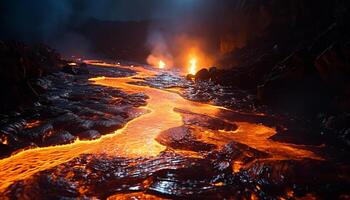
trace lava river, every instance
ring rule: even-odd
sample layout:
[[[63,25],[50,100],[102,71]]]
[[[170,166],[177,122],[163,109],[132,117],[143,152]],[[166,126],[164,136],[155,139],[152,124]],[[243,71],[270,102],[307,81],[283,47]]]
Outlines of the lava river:
[[[143,157],[155,157],[167,148],[154,139],[163,131],[183,125],[183,120],[181,114],[176,111],[177,109],[208,116],[215,118],[224,116],[223,113],[229,115],[231,111],[227,109],[207,104],[190,101],[183,98],[177,93],[129,83],[136,80],[140,81],[142,78],[154,75],[159,72],[139,67],[130,68],[137,71],[136,76],[119,78],[107,77],[98,77],[91,79],[92,84],[114,87],[128,93],[137,93],[141,92],[149,96],[146,107],[141,107],[149,112],[128,122],[126,126],[114,132],[99,139],[91,141],[77,141],[71,144],[58,146],[31,149],[23,151],[4,159],[0,160],[0,191],[3,191],[16,181],[28,179],[33,175],[41,171],[47,170],[59,165],[67,162],[83,154],[92,154],[97,155],[101,154],[111,156],[120,156],[132,158]],[[230,137],[226,140],[232,140],[269,153],[276,159],[300,159],[305,158],[322,159],[311,151],[307,150],[302,146],[277,142],[267,139],[276,133],[274,127],[268,127],[261,124],[246,122],[234,122],[227,120],[230,123],[234,123],[238,125],[238,130],[225,133]]]

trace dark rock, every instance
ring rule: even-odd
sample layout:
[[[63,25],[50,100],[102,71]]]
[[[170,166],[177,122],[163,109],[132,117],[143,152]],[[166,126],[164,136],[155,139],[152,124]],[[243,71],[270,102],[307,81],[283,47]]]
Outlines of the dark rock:
[[[66,131],[62,131],[60,132],[56,132],[52,134],[46,135],[43,139],[42,143],[39,145],[44,146],[58,145],[72,143],[77,138],[73,136],[73,135]]]
[[[156,139],[159,143],[175,149],[179,149],[195,151],[209,151],[217,147],[215,146],[217,145],[205,143],[197,140],[192,134],[190,129],[184,126],[180,126],[182,127],[177,127],[166,130],[159,134]]]
[[[218,69],[215,67],[211,67],[209,70],[209,72],[210,80],[214,82],[217,82],[219,79],[220,78],[219,75],[220,74]]]
[[[62,70],[63,72],[68,73],[74,75],[90,74],[89,73],[89,69],[88,71],[87,64],[85,63],[69,63],[63,67]]]
[[[92,127],[94,126],[95,122],[89,120],[83,119],[82,120],[79,116],[72,113],[67,113],[65,114],[60,116],[52,120],[53,126],[56,128],[54,129],[65,130],[70,132],[73,134],[88,130]]]
[[[78,67],[79,65],[79,74],[89,74],[90,73],[86,63],[79,63]]]
[[[1,102],[0,111],[8,111],[12,109],[20,109],[21,106],[26,105],[36,99],[40,91],[35,87],[35,80],[45,75],[58,71],[64,62],[56,52],[47,46],[41,45],[28,46],[21,43],[11,41],[13,42],[1,42],[0,49],[0,88],[0,92],[7,95],[1,98]]]
[[[309,51],[305,49],[303,49],[293,53],[282,62],[275,66],[275,67],[265,80],[263,84],[258,86],[257,95],[259,101],[272,106],[293,112],[306,114],[316,112],[326,107],[326,105],[329,100],[327,93],[317,74],[312,62],[311,63],[312,58]]]
[[[20,119],[9,123],[5,125],[0,128],[0,131],[3,132],[10,134],[16,135],[23,130],[27,122],[23,119]]]
[[[126,122],[125,122],[123,118],[119,117],[115,117],[111,118],[105,119],[95,121],[93,127],[90,127],[93,129],[98,131],[103,134],[109,133],[113,132],[122,127],[123,127]]]
[[[101,136],[99,132],[95,130],[89,130],[87,131],[82,132],[75,134],[75,135],[79,137],[80,140],[92,140],[100,138]]]
[[[47,135],[48,135],[54,131],[52,124],[44,124],[37,127],[24,130],[20,135],[22,137],[30,141],[35,141],[33,142],[39,143],[42,141],[46,134]]]
[[[68,73],[73,75],[77,75],[78,73],[78,68],[75,66],[69,65],[65,65],[62,69],[63,72]]]
[[[340,131],[340,130],[349,128],[350,124],[350,115],[348,114],[344,114],[336,116],[331,116],[324,120],[324,128],[328,129],[329,130],[333,130]]]
[[[208,70],[209,69],[204,69],[206,68],[199,70],[195,75],[195,79],[196,83],[198,81],[206,81],[210,80],[210,74]]]
[[[65,125],[75,123],[79,122],[80,119],[79,116],[72,113],[67,113],[63,115],[62,115],[58,117],[57,117],[52,121],[54,126],[56,127],[67,126]]]
[[[52,82],[50,80],[46,79],[43,79],[41,78],[36,81],[36,86],[39,87],[42,91],[46,91],[47,90],[52,86]]]
[[[38,108],[38,112],[40,112],[41,116],[44,118],[54,118],[65,114],[70,113],[70,111],[62,108],[51,106],[43,105]]]
[[[315,61],[315,65],[318,72],[322,80],[328,84],[329,86],[339,90],[344,89],[340,87],[346,86],[346,84],[350,82],[350,77],[349,79],[350,71],[350,50],[349,46],[334,44],[328,48],[320,55],[319,55]]]
[[[195,76],[191,74],[187,74],[186,76],[186,80],[192,81],[193,79],[194,81]]]

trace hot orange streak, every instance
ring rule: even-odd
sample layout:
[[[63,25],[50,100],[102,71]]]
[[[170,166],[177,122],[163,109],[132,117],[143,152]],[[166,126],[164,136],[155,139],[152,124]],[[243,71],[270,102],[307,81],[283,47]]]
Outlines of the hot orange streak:
[[[21,152],[8,158],[0,160],[0,193],[9,186],[16,181],[26,179],[38,172],[49,169],[66,162],[84,153],[95,154],[106,154],[110,156],[145,157],[157,156],[161,151],[165,150],[165,146],[161,145],[154,140],[160,132],[171,128],[183,125],[182,119],[179,113],[174,112],[174,108],[178,108],[197,113],[209,115],[215,117],[222,109],[218,107],[186,100],[176,93],[152,88],[145,86],[140,86],[128,84],[128,82],[133,81],[133,77],[121,78],[102,78],[91,79],[95,84],[119,88],[128,93],[142,92],[149,96],[146,107],[150,112],[127,123],[125,127],[111,134],[94,141],[77,141],[72,144],[50,147],[32,149]],[[263,151],[267,151],[277,155],[276,157],[297,159],[304,158],[319,158],[312,152],[300,149],[296,146],[275,142],[267,139],[271,136],[275,134],[275,129],[258,124],[244,123],[238,123],[240,129],[232,134],[233,139]],[[137,77],[149,76],[155,72],[140,68],[139,67]],[[238,135],[236,132],[243,132]],[[230,112],[226,109],[225,112]]]

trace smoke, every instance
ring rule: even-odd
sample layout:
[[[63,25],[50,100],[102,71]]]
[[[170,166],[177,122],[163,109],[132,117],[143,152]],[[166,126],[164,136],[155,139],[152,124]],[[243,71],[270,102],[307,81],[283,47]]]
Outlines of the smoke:
[[[90,51],[88,42],[82,36],[70,29],[78,21],[75,17],[74,5],[72,1],[66,0],[13,0],[11,1],[3,1],[1,6],[3,10],[2,15],[1,27],[5,29],[0,32],[1,39],[10,40],[17,40],[29,43],[47,43],[65,54],[70,51],[73,46],[75,51],[86,52]]]
[[[223,27],[227,26],[226,24],[224,13],[227,13],[226,7],[231,4],[229,1],[223,0],[214,1],[210,0],[171,0],[167,1],[163,1],[156,6],[153,12],[153,16],[168,16],[159,20],[155,20],[149,29],[147,45],[150,51],[147,61],[150,65],[156,65],[161,60],[167,59],[167,66],[175,66],[185,68],[190,65],[189,60],[194,57],[198,59],[198,63],[200,67],[209,67],[213,65],[217,59],[221,57],[219,32],[221,32]]]
[[[1,26],[0,39],[10,39],[21,40],[28,43],[45,42],[66,54],[83,55],[91,55],[91,50],[95,48],[95,43],[76,30],[90,19],[117,21],[146,20],[152,20],[148,33],[148,38],[145,42],[151,52],[147,59],[148,63],[155,65],[161,58],[170,66],[188,66],[188,57],[192,54],[200,58],[198,63],[205,68],[212,65],[222,52],[229,53],[235,48],[244,46],[235,39],[244,37],[232,37],[232,33],[223,38],[219,33],[228,31],[222,27],[230,27],[232,17],[227,17],[226,13],[231,13],[234,2],[244,2],[236,0],[141,0],[26,0],[0,1]]]
[[[10,1],[1,1],[0,4],[0,22],[1,24],[0,39],[5,40],[17,40],[29,43],[37,43],[41,42],[49,44],[64,54],[83,55],[92,55],[91,50],[93,46],[91,42],[75,29],[90,19],[94,19],[118,21],[138,20],[147,19],[151,16],[153,7],[157,4],[158,0],[149,0],[151,1],[137,0],[130,1],[128,0],[75,0],[12,0]]]
[[[147,63],[154,66],[157,66],[160,61],[163,61],[166,65],[167,66],[172,66],[174,65],[173,61],[173,57],[168,48],[168,44],[163,36],[162,32],[153,30],[149,35],[147,40],[147,44],[151,49],[151,53],[147,58]]]

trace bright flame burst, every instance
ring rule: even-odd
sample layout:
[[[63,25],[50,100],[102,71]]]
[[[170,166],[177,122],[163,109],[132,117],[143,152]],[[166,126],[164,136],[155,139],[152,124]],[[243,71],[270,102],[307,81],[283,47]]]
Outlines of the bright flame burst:
[[[189,64],[190,62],[189,73],[190,74],[195,75],[197,68],[197,59],[196,58],[192,58],[191,60],[190,58]]]
[[[164,69],[166,67],[166,63],[164,61],[160,60],[158,65],[159,67],[159,69]]]

